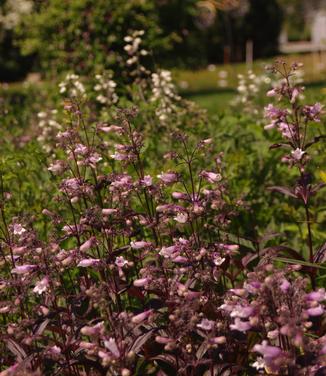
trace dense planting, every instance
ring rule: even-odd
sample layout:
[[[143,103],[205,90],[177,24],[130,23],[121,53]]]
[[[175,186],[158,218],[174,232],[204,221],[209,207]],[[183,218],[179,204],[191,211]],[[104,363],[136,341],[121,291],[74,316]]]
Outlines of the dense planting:
[[[168,71],[150,72],[142,62],[148,52],[142,48],[142,32],[134,32],[125,38],[124,84],[109,71],[88,79],[71,73],[58,85],[61,98],[47,99],[37,117],[31,116],[16,134],[8,133],[10,112],[3,103],[4,135],[13,142],[0,144],[8,155],[3,154],[0,169],[0,239],[1,263],[0,344],[2,375],[252,375],[263,374],[286,375],[324,375],[326,355],[325,310],[325,199],[321,192],[324,184],[316,179],[325,177],[317,167],[325,162],[323,108],[320,103],[305,104],[304,89],[294,78],[299,66],[279,62],[272,68],[273,80],[264,82],[269,88],[267,96],[276,102],[265,107],[265,121],[261,105],[246,95],[241,101],[249,115],[238,115],[236,121],[259,127],[261,138],[249,141],[236,134],[229,144],[226,138],[234,125],[234,114],[210,122],[204,112],[178,95]],[[272,142],[269,152],[262,135]]]

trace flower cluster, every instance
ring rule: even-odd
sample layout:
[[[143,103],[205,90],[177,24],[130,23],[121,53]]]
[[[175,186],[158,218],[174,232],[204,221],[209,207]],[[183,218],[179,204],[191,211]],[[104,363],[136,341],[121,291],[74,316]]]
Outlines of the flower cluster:
[[[86,91],[84,86],[80,79],[80,78],[77,74],[71,73],[73,74],[67,74],[64,80],[65,81],[63,81],[59,83],[60,93],[68,97],[83,98],[85,97],[86,93],[85,94]]]
[[[318,338],[320,323],[325,312],[326,300],[325,289],[320,289],[309,293],[305,293],[309,281],[297,275],[300,266],[294,266],[283,269],[277,269],[265,259],[254,272],[248,273],[245,283],[240,287],[229,291],[229,297],[225,301],[221,308],[231,320],[230,329],[250,335],[249,333],[257,333],[260,338],[251,350],[258,355],[252,367],[276,374],[284,374],[288,371],[297,374],[315,374],[321,367],[326,357],[326,336]]]
[[[0,248],[2,269],[0,283],[0,336],[1,366],[8,367],[0,375],[49,373],[67,375],[86,375],[99,374],[131,376],[137,374],[171,374],[180,375],[231,374],[320,375],[325,369],[326,340],[324,327],[325,311],[325,290],[318,287],[317,269],[319,265],[313,252],[309,263],[296,251],[284,246],[268,247],[251,254],[239,233],[235,237],[230,231],[232,223],[243,203],[231,196],[221,153],[215,154],[213,138],[206,138],[196,143],[179,130],[172,133],[174,149],[158,158],[161,164],[149,164],[145,157],[147,142],[141,130],[143,119],[136,108],[114,110],[111,122],[96,121],[95,112],[90,113],[84,99],[85,89],[75,75],[59,87],[67,97],[64,103],[65,118],[55,136],[56,144],[49,161],[48,170],[57,186],[56,194],[41,212],[45,231],[41,234],[33,216],[10,217],[4,183],[0,173]],[[156,76],[156,101],[163,96],[176,100],[169,73]],[[278,109],[270,106],[267,110],[276,127],[298,108]],[[304,120],[318,121],[322,111],[315,106],[300,106]],[[289,191],[292,196],[306,197],[315,187],[301,181],[296,191]],[[293,266],[278,266],[285,259],[277,259],[282,250],[298,256]],[[300,157],[295,138],[290,140],[296,164],[302,169],[306,154]],[[295,107],[298,94],[288,84],[286,94]],[[275,96],[282,94],[281,89],[274,87]],[[165,81],[165,89],[160,91],[161,80]],[[39,116],[46,122],[48,114]]]
[[[52,151],[53,142],[52,142],[58,131],[62,129],[61,124],[57,120],[57,116],[58,112],[55,108],[54,110],[46,111],[39,112],[37,115],[39,120],[38,123],[38,127],[39,133],[37,139],[42,146],[43,149],[48,153]]]
[[[261,106],[259,101],[263,94],[271,84],[272,80],[270,76],[266,74],[256,75],[251,69],[244,75],[239,73],[238,78],[237,95],[233,102],[233,106],[241,106],[244,110],[247,113],[256,115],[260,115]]]
[[[176,94],[176,90],[171,77],[171,72],[166,70],[161,70],[156,73],[152,73],[152,92],[151,101],[157,103],[156,112],[155,110],[157,116],[163,124],[168,118],[176,109],[175,102],[179,101],[181,98]]]
[[[96,100],[103,105],[111,106],[112,105],[117,103],[119,98],[117,94],[116,93],[116,84],[112,79],[112,74],[108,73],[108,74],[103,73],[105,74],[99,74],[95,75],[96,83],[94,87],[94,91],[97,93]]]
[[[126,62],[126,64],[130,66],[134,65],[139,64],[140,55],[141,56],[146,56],[148,55],[148,51],[142,48],[141,47],[142,40],[141,38],[144,34],[144,30],[138,30],[136,31],[135,31],[131,34],[125,37],[124,40],[127,44],[124,46],[124,50],[126,51],[129,56],[129,58]]]

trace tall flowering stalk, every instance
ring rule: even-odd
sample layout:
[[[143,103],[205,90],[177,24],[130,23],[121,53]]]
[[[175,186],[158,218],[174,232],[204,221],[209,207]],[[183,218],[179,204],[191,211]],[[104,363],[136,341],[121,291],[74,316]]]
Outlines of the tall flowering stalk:
[[[312,176],[309,167],[312,156],[310,152],[311,147],[318,142],[323,140],[324,136],[320,135],[313,138],[311,137],[312,133],[310,129],[313,123],[320,123],[323,112],[323,107],[319,102],[312,105],[305,105],[300,102],[300,95],[304,92],[304,87],[293,84],[293,78],[300,65],[295,63],[289,66],[284,62],[279,62],[271,68],[273,72],[280,75],[282,79],[279,84],[266,93],[270,97],[275,97],[278,102],[285,105],[277,107],[270,103],[265,109],[265,117],[271,121],[264,129],[276,129],[281,135],[284,140],[280,143],[272,145],[271,148],[284,148],[289,151],[282,158],[282,162],[288,164],[289,168],[298,170],[299,178],[293,187],[284,187],[276,186],[270,188],[273,190],[294,198],[302,202],[305,212],[305,221],[307,228],[307,243],[309,252],[308,261],[311,263],[319,262],[324,259],[324,255],[314,251],[314,247],[312,227],[313,223],[310,207],[312,197],[325,185],[323,184],[312,184]],[[315,285],[315,268],[311,272],[311,280],[314,287]]]

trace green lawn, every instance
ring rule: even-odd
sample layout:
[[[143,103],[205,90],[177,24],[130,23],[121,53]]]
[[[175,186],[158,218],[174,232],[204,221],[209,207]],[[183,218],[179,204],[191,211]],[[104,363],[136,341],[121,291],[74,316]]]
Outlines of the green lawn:
[[[236,90],[220,90],[216,89],[211,91],[201,91],[189,93],[184,93],[184,96],[188,99],[192,100],[197,103],[204,108],[207,109],[209,114],[212,115],[222,112],[228,107],[230,102],[236,94]],[[306,89],[305,94],[308,101],[311,102],[318,101],[322,103],[326,103],[326,82],[321,82],[311,83],[306,85]]]
[[[193,71],[187,70],[177,70],[173,71],[173,75],[179,87],[181,92],[188,94],[190,93],[195,94],[204,91],[210,92],[218,90],[222,80],[225,88],[232,89],[236,89],[238,80],[237,78],[238,74],[244,74],[249,70],[245,63],[237,63],[239,64],[218,65],[212,66],[211,69],[202,69]],[[298,62],[302,62],[305,75],[304,76],[305,82],[313,83],[317,83],[322,81],[326,81],[326,54],[325,52],[321,55],[315,53],[296,55],[280,56],[280,59],[287,61],[289,63]],[[253,63],[252,70],[257,74],[262,74],[265,70],[266,65],[270,65],[276,59],[271,59],[267,60],[257,60]]]

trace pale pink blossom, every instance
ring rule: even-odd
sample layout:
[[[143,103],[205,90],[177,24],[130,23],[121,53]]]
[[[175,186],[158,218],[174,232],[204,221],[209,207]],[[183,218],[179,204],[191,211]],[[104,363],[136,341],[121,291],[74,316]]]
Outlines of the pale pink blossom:
[[[79,262],[77,266],[82,267],[88,267],[96,265],[101,261],[98,259],[88,258],[90,259],[84,259]]]
[[[48,277],[44,277],[41,281],[37,282],[33,290],[33,292],[38,294],[40,295],[42,294],[48,289],[49,285],[49,279]]]

